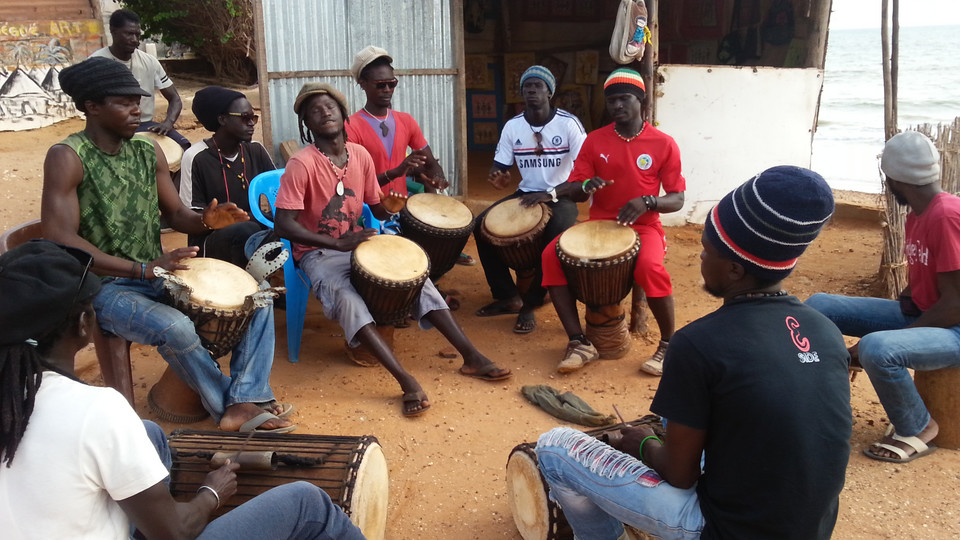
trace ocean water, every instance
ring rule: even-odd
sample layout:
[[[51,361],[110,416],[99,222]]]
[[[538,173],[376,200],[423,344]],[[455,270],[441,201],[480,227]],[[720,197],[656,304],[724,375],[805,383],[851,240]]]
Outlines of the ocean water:
[[[812,168],[823,175],[832,188],[878,194],[881,190],[876,157],[882,149],[884,140],[883,119],[883,89],[880,29],[855,29],[830,31],[818,125],[813,144]],[[906,27],[900,29],[899,81],[899,128],[904,129],[924,123],[949,123],[960,115],[960,26]]]

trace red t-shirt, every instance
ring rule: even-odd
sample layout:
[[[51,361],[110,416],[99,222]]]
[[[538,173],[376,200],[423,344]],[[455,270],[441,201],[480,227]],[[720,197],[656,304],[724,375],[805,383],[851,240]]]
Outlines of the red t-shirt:
[[[917,215],[910,211],[906,219],[905,230],[904,254],[908,264],[908,281],[914,302],[921,311],[926,311],[938,301],[940,296],[937,281],[937,274],[954,271],[960,269],[960,198],[945,191],[936,195],[921,215]]]
[[[425,148],[428,144],[419,126],[413,117],[406,113],[395,111],[391,109],[390,113],[394,118],[396,126],[392,150],[392,155],[388,156],[383,141],[366,120],[362,110],[352,114],[346,126],[348,140],[366,148],[373,160],[377,175],[399,165],[405,158],[407,154],[407,149],[418,150]],[[408,194],[405,177],[398,177],[382,187],[384,193],[394,190],[405,195]]]
[[[673,138],[646,123],[643,132],[629,143],[621,139],[614,130],[612,123],[588,134],[574,165],[574,169],[569,178],[569,182],[582,182],[595,176],[615,182],[593,193],[589,220],[616,219],[621,208],[630,200],[645,195],[659,196],[661,185],[666,193],[685,191],[685,180],[681,172],[681,163],[679,150]],[[646,212],[636,222],[637,226],[659,222],[659,212]]]
[[[347,141],[346,146],[349,156],[345,174],[342,169],[334,169],[330,161],[312,144],[295,153],[287,163],[276,198],[275,208],[300,211],[297,221],[310,231],[329,235],[336,238],[349,231],[357,231],[361,229],[357,223],[362,214],[363,202],[372,205],[380,203],[380,193],[372,160],[369,154],[362,146]],[[293,243],[293,255],[295,260],[316,247]],[[336,194],[339,175],[343,175],[344,192],[342,196]]]

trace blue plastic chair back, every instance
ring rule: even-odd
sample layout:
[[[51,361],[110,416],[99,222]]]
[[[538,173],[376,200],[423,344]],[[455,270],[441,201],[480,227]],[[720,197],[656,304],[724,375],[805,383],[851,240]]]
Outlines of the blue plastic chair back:
[[[298,362],[307,303],[310,291],[310,281],[306,274],[297,268],[291,255],[286,261],[283,268],[286,291],[286,310],[288,358],[290,362]],[[265,196],[269,204],[271,211],[275,211],[275,201],[284,169],[278,169],[259,174],[251,180],[248,191],[249,203],[252,215],[257,221],[270,228],[274,228],[274,221],[262,212],[260,205],[261,196]],[[289,240],[282,239],[284,247],[292,254],[292,249]]]

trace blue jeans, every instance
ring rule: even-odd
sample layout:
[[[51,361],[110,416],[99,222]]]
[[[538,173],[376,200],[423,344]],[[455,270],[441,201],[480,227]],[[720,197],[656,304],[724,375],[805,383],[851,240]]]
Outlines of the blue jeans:
[[[274,355],[274,314],[271,306],[257,309],[244,336],[232,352],[230,364],[230,376],[225,375],[201,343],[191,320],[178,310],[159,301],[165,293],[160,279],[141,281],[134,279],[121,278],[105,280],[100,293],[94,298],[94,306],[99,324],[103,330],[134,342],[155,346],[180,379],[198,393],[206,410],[218,423],[227,407],[240,403],[260,403],[273,400],[274,396],[269,386],[269,378]]]
[[[624,533],[623,522],[661,538],[680,539],[699,539],[704,522],[695,488],[679,489],[662,480],[656,472],[639,461],[582,432],[561,426],[540,436],[536,450],[539,467],[549,485],[551,498],[559,504],[576,537],[583,540],[615,540]]]
[[[897,434],[904,436],[915,436],[929,424],[931,417],[916,389],[908,369],[924,371],[960,366],[960,325],[949,328],[924,327],[904,328],[917,318],[903,315],[898,301],[874,298],[849,297],[819,293],[810,297],[805,303],[829,318],[846,335],[862,338],[858,344],[859,360],[875,389],[881,403]]]
[[[273,488],[241,505],[208,524],[197,539],[233,539],[237,538],[278,539],[359,540],[364,538],[360,530],[350,522],[346,514],[319,488],[306,482],[298,481]],[[172,465],[171,453],[165,434],[157,424],[144,420],[144,426],[162,461],[169,471]]]

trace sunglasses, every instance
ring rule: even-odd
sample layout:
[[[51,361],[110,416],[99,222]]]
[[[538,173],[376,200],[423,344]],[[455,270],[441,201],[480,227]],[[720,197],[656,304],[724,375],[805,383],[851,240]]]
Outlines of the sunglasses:
[[[388,87],[391,89],[395,89],[399,83],[398,79],[394,78],[394,79],[385,80],[381,81],[374,81],[375,86],[378,90],[382,90]]]
[[[534,151],[535,155],[540,156],[545,152],[544,147],[542,143],[543,137],[541,132],[534,131],[533,134],[536,143],[536,147]]]
[[[255,125],[259,119],[259,115],[252,113],[243,113],[227,112],[226,115],[232,116],[239,117],[243,123],[251,123]]]

